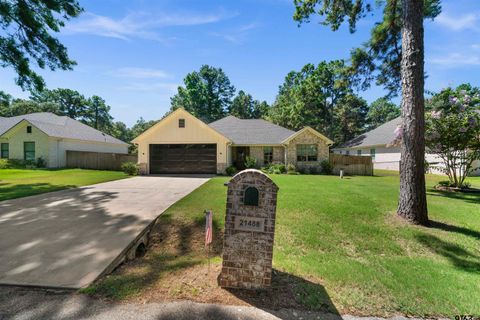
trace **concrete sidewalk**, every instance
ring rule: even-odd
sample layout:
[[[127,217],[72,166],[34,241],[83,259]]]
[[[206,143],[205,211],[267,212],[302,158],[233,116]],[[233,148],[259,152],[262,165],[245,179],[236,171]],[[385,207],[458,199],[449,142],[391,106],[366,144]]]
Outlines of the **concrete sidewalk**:
[[[184,320],[191,319],[250,320],[271,320],[278,319],[315,320],[319,319],[330,320],[380,320],[384,318],[347,316],[349,315],[328,314],[316,312],[284,309],[278,310],[263,310],[253,307],[228,306],[212,304],[201,304],[187,301],[164,303],[133,304],[129,303],[120,304],[93,299],[84,295],[48,290],[35,290],[23,288],[0,287],[0,320],[53,320],[60,319],[64,320],[83,319],[108,320],[125,319],[143,319],[147,320],[170,319]],[[396,317],[390,320],[415,320],[414,318]]]
[[[12,200],[0,202],[0,284],[76,288],[87,286],[99,276],[146,227],[168,207],[207,181],[209,176],[172,177],[147,176],[115,181],[74,189],[55,192]]]

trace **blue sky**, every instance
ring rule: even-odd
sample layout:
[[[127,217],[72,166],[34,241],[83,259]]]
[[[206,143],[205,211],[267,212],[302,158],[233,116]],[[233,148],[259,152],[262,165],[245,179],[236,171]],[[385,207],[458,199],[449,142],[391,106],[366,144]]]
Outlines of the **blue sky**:
[[[285,76],[290,70],[298,70],[305,64],[348,57],[350,49],[367,40],[372,25],[379,17],[372,16],[359,23],[357,33],[351,35],[345,26],[335,33],[315,21],[298,27],[293,20],[293,0],[188,1],[180,0],[79,0],[86,11],[80,17],[69,22],[58,38],[68,47],[70,56],[79,63],[73,71],[41,72],[51,89],[61,87],[74,89],[88,96],[95,94],[102,96],[112,108],[111,112],[115,119],[131,125],[140,117],[148,120],[160,118],[170,107],[170,99],[186,74],[205,64],[223,68],[235,87],[252,94],[255,98],[272,103]],[[426,66],[427,73],[426,88],[435,91],[447,86],[468,82],[480,87],[480,3],[476,0],[444,0],[442,14],[433,22],[427,22],[425,26]],[[0,77],[1,89],[17,97],[28,97],[28,93],[22,92],[14,83],[14,75],[9,68],[2,70]],[[375,88],[359,94],[370,102],[384,94],[381,88]]]

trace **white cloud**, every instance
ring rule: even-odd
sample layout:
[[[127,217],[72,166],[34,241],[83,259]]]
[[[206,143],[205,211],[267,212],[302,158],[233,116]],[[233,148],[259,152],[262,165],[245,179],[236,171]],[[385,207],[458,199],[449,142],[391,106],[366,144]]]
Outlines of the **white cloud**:
[[[245,42],[249,32],[254,29],[258,27],[258,23],[253,22],[252,23],[246,24],[236,28],[223,32],[217,32],[211,33],[212,35],[223,39],[234,44],[240,44],[244,42]]]
[[[449,15],[445,13],[442,13],[434,20],[449,29],[454,31],[471,30],[476,31],[480,31],[479,21],[480,19],[480,14],[469,13],[458,17],[454,17]]]
[[[167,78],[172,77],[167,72],[157,69],[145,68],[127,67],[123,67],[125,68],[120,68],[108,73],[114,76],[124,78],[144,79],[157,78]]]
[[[440,56],[429,59],[430,63],[446,67],[473,66],[480,66],[480,56],[473,54],[467,54],[455,52],[456,53],[451,53],[445,56]]]
[[[158,33],[158,29],[165,27],[176,26],[192,26],[213,23],[230,18],[236,15],[235,13],[227,13],[222,11],[215,14],[194,14],[190,13],[182,14],[153,14],[142,12],[129,13],[124,18],[116,19],[91,13],[86,13],[77,20],[69,23],[65,29],[65,34],[89,34],[106,37],[116,38],[124,40],[128,40],[134,38],[139,38],[164,41],[168,40],[161,37]]]

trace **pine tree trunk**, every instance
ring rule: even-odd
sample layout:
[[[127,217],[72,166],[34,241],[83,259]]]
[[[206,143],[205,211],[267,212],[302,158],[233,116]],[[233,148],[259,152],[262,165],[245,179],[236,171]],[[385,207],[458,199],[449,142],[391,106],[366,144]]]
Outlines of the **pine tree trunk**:
[[[403,11],[402,48],[402,61],[401,65],[402,83],[402,114],[403,136],[401,147],[400,174],[400,194],[397,214],[414,224],[428,225],[428,218],[426,198],[424,166],[425,151],[424,132],[424,55],[423,0],[402,0]]]

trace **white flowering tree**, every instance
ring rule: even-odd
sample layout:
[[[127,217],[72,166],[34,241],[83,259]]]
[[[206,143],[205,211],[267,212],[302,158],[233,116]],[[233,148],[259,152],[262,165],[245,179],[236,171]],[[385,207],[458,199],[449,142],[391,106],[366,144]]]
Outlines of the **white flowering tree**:
[[[462,188],[466,187],[465,179],[471,170],[473,161],[480,158],[480,88],[474,87],[468,84],[463,84],[455,89],[451,88],[444,89],[427,101],[426,128],[425,142],[429,152],[437,154],[442,160],[444,167],[438,168],[443,170],[448,177],[450,182],[450,186],[455,187]]]

